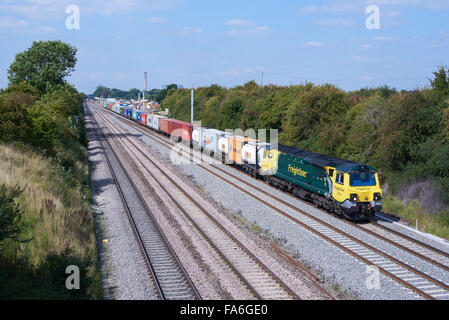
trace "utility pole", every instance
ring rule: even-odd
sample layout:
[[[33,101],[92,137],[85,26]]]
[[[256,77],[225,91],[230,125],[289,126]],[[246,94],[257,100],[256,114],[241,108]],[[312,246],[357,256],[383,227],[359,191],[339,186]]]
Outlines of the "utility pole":
[[[143,98],[143,103],[142,103],[144,107],[145,101],[145,92],[147,89],[147,72],[144,72],[144,83]]]
[[[264,72],[259,70],[256,71],[261,73],[261,77],[260,86],[261,88],[263,86]]]
[[[194,90],[193,86],[191,90],[191,122],[193,125],[194,119]]]

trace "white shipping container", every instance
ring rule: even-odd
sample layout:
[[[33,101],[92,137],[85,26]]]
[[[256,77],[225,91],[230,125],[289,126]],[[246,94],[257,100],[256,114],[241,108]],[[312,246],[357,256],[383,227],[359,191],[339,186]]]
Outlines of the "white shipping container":
[[[153,115],[153,119],[152,124],[153,129],[158,130],[159,132],[160,128],[160,120],[168,117],[157,115]]]
[[[260,165],[260,160],[262,155],[264,151],[269,145],[268,143],[255,142],[251,142],[246,144],[245,145],[242,149],[242,158],[243,162],[251,165],[255,165],[256,163]]]
[[[205,130],[201,127],[194,127],[192,133],[192,143],[198,146],[201,144],[201,147],[203,147],[202,140],[202,131]]]
[[[150,113],[148,113],[147,118],[147,126],[151,128],[153,128],[153,117],[154,115]]]
[[[229,136],[223,136],[219,138],[218,143],[218,150],[220,154],[223,154],[228,155],[229,142],[228,139]]]
[[[204,129],[202,135],[202,139],[201,137],[203,148],[207,151],[212,152],[215,154],[219,153],[218,143],[220,138],[230,134],[226,134],[226,132],[214,129]]]

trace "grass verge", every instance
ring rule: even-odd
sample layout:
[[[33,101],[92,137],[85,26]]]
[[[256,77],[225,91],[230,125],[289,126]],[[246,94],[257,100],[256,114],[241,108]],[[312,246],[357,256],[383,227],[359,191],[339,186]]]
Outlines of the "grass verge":
[[[430,213],[423,209],[419,202],[415,200],[404,202],[390,195],[383,198],[383,210],[384,212],[398,216],[406,221],[411,227],[416,227],[416,220],[418,223],[418,229],[421,231],[432,234],[445,239],[449,241],[449,210],[444,210],[437,214]]]
[[[0,247],[0,299],[101,299],[103,295],[101,280],[101,272],[98,263],[93,220],[90,206],[91,202],[90,192],[79,181],[88,180],[87,153],[85,159],[77,159],[74,166],[76,173],[68,172],[64,166],[54,159],[48,159],[29,148],[0,144],[0,184],[11,189],[18,185],[24,192],[14,200],[22,213],[20,224],[22,231],[19,235],[20,243],[6,239]],[[79,266],[81,290],[68,290],[64,284],[69,274],[64,273],[69,265]]]

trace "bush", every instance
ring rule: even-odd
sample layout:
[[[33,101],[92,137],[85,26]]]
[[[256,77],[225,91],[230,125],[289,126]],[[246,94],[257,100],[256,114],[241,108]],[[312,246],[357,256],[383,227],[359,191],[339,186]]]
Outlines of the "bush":
[[[32,138],[33,144],[49,151],[53,149],[54,142],[57,138],[59,124],[57,119],[62,119],[55,113],[56,103],[46,103],[39,101],[30,109],[28,114],[31,121],[33,125]]]
[[[18,235],[21,233],[22,229],[20,225],[22,214],[19,208],[17,203],[15,203],[15,199],[19,197],[23,193],[23,189],[18,186],[11,189],[6,187],[4,184],[0,188],[0,250],[2,241],[6,239],[10,239],[18,241]]]
[[[63,253],[49,253],[43,262],[37,266],[33,266],[23,258],[18,260],[13,263],[6,261],[0,256],[0,284],[0,299],[35,299],[44,300],[49,299],[53,300],[58,299],[70,300],[95,298],[93,295],[92,280],[90,277],[88,267],[92,263],[85,259],[75,256],[70,249],[66,249]],[[65,273],[67,267],[72,265],[78,267],[80,272],[80,286],[79,290],[68,290],[66,287],[66,280],[70,275]]]
[[[33,101],[33,97],[26,93],[18,92],[8,92],[0,94],[0,142],[6,142],[19,141],[30,142],[30,138],[32,129],[32,124],[28,117],[28,110],[32,105]]]

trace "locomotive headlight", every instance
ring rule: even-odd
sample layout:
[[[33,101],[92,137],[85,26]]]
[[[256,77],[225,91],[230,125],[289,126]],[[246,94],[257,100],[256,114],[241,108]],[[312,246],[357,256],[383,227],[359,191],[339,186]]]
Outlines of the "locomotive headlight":
[[[381,200],[381,194],[379,193],[374,193],[374,201],[378,201]]]
[[[357,202],[357,194],[351,194],[350,196],[350,200],[354,202]]]

